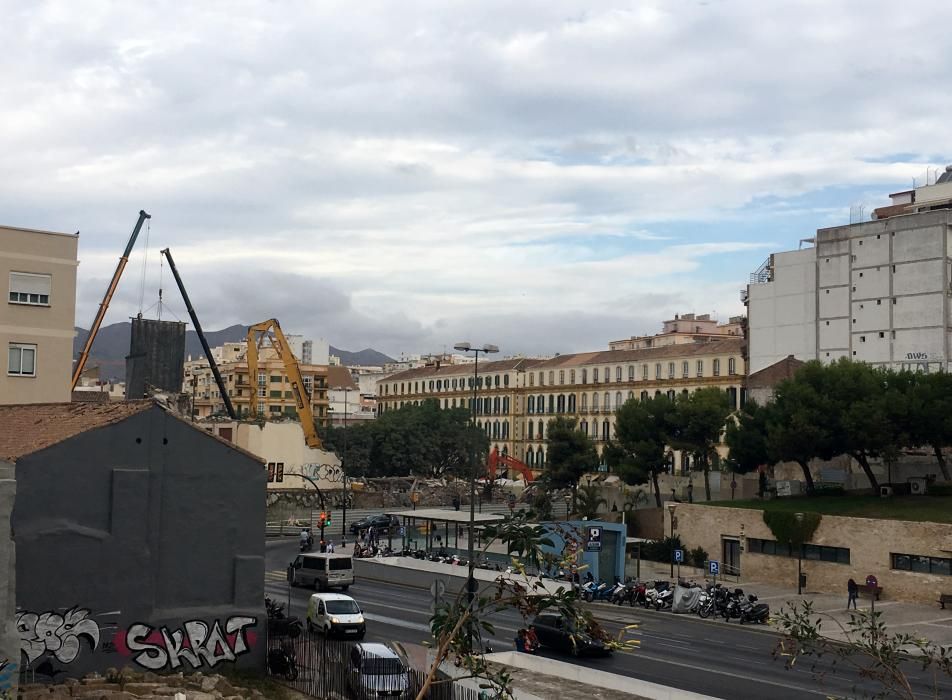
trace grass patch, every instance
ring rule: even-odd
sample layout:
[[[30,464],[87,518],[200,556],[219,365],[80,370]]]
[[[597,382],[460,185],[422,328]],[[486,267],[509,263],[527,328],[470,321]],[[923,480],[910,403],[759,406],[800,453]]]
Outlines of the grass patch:
[[[875,496],[848,496],[801,496],[776,498],[768,501],[756,499],[728,501],[717,501],[706,504],[711,506],[755,509],[774,512],[810,512],[836,516],[947,523],[952,523],[952,497],[938,496],[897,496],[886,498]]]

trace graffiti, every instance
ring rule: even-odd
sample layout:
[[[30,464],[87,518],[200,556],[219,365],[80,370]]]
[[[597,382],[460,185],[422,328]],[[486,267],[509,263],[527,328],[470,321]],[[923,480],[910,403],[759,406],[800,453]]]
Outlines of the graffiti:
[[[51,611],[40,614],[23,610],[17,614],[16,623],[21,645],[21,651],[30,664],[48,652],[62,663],[70,663],[76,659],[81,651],[83,638],[87,640],[92,651],[98,647],[100,636],[100,629],[96,622],[88,617],[90,610],[83,608],[74,607],[61,614]]]
[[[186,664],[195,670],[205,664],[212,668],[222,662],[234,662],[240,656],[249,652],[255,641],[255,634],[246,628],[256,625],[255,617],[234,616],[226,621],[223,632],[220,622],[216,620],[211,626],[200,620],[185,621],[182,629],[171,630],[164,626],[158,629],[143,623],[134,624],[126,631],[117,633],[115,643],[120,654],[132,655],[135,662],[152,671],[177,669]]]
[[[0,659],[0,698],[4,698],[8,697],[8,693],[14,689],[14,683],[17,677],[17,672],[18,664],[7,659]]]

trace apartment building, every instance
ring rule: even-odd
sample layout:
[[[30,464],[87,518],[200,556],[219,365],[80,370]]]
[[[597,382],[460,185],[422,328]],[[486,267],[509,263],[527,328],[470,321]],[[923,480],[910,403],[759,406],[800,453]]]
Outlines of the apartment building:
[[[829,362],[844,357],[878,366],[929,371],[950,370],[952,334],[952,239],[952,169],[934,184],[893,195],[900,203],[875,210],[876,220],[818,230],[807,249],[774,254],[753,275],[742,296],[749,310],[750,372],[756,372],[792,354],[798,359]]]
[[[72,348],[74,336],[78,235],[0,226],[0,277],[7,285],[6,302],[0,308],[0,342],[7,360],[6,372],[0,373],[0,404],[68,402],[71,396]]]
[[[471,408],[475,396],[477,425],[487,433],[493,447],[526,463],[530,467],[541,469],[546,459],[546,431],[549,420],[558,416],[576,417],[579,427],[592,437],[599,452],[614,436],[615,410],[629,399],[642,400],[663,394],[672,398],[705,387],[723,388],[736,408],[746,401],[744,378],[746,374],[743,337],[728,336],[716,341],[666,344],[655,348],[599,351],[557,356],[547,359],[518,358],[480,363],[474,377],[474,366],[436,364],[394,374],[377,385],[381,412],[430,399],[438,400],[442,408]],[[690,457],[675,453],[675,459],[682,469],[690,468]]]
[[[698,315],[690,313],[675,315],[675,318],[664,322],[662,332],[654,335],[634,336],[624,340],[613,341],[609,343],[609,350],[634,350],[678,344],[696,343],[722,339],[732,336],[743,336],[745,332],[745,316],[731,317],[728,322],[722,324],[708,314]]]
[[[270,348],[263,348],[259,356],[257,377],[250,377],[243,343],[229,343],[212,351],[235,411],[242,417],[249,417],[251,392],[256,391],[259,415],[267,419],[298,417],[289,379],[283,363]],[[203,419],[213,415],[224,415],[225,407],[207,359],[186,360],[183,392],[193,398],[193,411],[196,418]],[[299,363],[305,388],[311,398],[311,407],[317,421],[326,425],[328,413],[328,366]]]

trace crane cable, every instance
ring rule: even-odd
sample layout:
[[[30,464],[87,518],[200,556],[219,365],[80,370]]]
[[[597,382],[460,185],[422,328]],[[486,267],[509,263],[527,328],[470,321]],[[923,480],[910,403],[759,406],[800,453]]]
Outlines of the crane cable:
[[[142,270],[140,284],[140,295],[138,309],[138,314],[141,319],[143,311],[144,297],[146,277],[149,246],[149,237],[151,229],[151,219],[147,219],[147,230],[145,238],[145,248],[143,257]]]

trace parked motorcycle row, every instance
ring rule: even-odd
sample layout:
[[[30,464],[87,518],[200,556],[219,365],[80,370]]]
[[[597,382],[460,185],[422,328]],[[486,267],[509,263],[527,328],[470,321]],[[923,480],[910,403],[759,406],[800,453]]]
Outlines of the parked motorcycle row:
[[[759,603],[755,594],[745,594],[742,588],[730,589],[719,584],[708,584],[704,587],[692,581],[679,580],[675,587],[668,580],[658,580],[651,582],[629,580],[613,585],[589,581],[582,585],[580,594],[583,599],[590,602],[599,601],[608,602],[618,605],[640,606],[657,610],[672,610],[683,613],[695,613],[702,618],[721,617],[728,621],[736,619],[741,623],[766,624],[770,616],[769,604]]]
[[[352,557],[359,558],[400,556],[438,563],[463,566],[468,566],[469,560],[456,554],[450,554],[444,550],[406,549],[393,549],[385,545],[381,547],[373,546],[362,546],[356,545]],[[496,562],[492,562],[484,558],[476,559],[476,568],[497,571],[506,571],[511,573],[511,567],[505,567]]]

